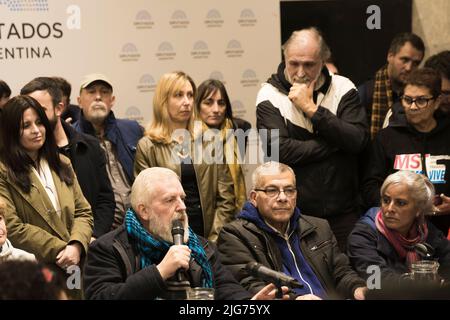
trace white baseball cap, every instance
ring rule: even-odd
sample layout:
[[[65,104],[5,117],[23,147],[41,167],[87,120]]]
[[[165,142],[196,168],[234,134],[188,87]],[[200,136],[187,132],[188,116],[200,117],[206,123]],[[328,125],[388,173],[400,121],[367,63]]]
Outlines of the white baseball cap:
[[[80,90],[85,88],[89,86],[92,83],[96,81],[102,81],[109,85],[111,88],[113,87],[110,80],[104,75],[99,73],[95,73],[91,74],[85,75],[80,84]]]

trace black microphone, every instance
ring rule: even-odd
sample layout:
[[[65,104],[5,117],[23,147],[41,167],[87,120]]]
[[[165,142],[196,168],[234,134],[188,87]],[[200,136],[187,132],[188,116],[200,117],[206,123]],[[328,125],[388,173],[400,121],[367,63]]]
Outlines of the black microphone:
[[[414,245],[414,249],[423,259],[427,260],[432,258],[435,252],[434,248],[430,245],[426,243],[418,243]]]
[[[285,274],[284,273],[275,271],[260,264],[256,262],[250,262],[246,265],[246,269],[251,275],[267,282],[273,283],[280,286],[287,286],[293,288],[301,288],[304,286],[299,283],[296,279]]]
[[[171,233],[173,237],[173,241],[174,245],[181,245],[183,244],[184,234],[184,227],[183,223],[179,220],[174,220],[172,224],[172,228]],[[180,282],[187,281],[187,277],[183,269],[180,268],[177,272],[176,275],[176,279]]]
[[[172,224],[172,228],[171,233],[173,237],[173,241],[174,245],[181,245],[183,244],[184,232],[184,227],[183,223],[179,220],[174,220]]]

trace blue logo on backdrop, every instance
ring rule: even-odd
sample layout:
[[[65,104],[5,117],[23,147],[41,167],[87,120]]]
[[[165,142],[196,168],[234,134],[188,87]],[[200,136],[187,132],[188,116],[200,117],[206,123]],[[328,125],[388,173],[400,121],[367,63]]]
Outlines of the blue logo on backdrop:
[[[21,11],[19,12],[28,11],[48,11],[48,1],[46,0],[7,0],[9,1],[3,0],[5,1],[0,1],[0,5],[6,5],[10,11]]]

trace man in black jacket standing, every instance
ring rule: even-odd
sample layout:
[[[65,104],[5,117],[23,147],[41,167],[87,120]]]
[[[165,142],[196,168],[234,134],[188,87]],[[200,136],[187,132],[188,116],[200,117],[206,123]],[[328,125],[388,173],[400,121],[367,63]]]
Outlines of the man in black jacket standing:
[[[297,186],[297,203],[302,212],[327,219],[337,239],[341,250],[345,250],[346,239],[359,216],[357,199],[359,191],[358,180],[358,154],[364,149],[368,139],[368,129],[365,109],[361,106],[355,86],[350,80],[341,76],[330,74],[324,64],[331,52],[316,28],[310,28],[294,32],[283,46],[285,61],[280,64],[277,72],[262,86],[257,97],[257,129],[279,130],[279,138],[269,141],[273,150],[278,144],[279,150],[279,161],[292,167],[299,182]]]
[[[251,299],[251,294],[242,288],[227,269],[222,265],[214,245],[196,234],[189,227],[184,200],[186,196],[176,173],[166,168],[154,167],[141,171],[134,181],[131,192],[131,208],[126,212],[124,224],[92,243],[87,258],[84,281],[85,294],[88,299],[143,299],[170,298],[168,284],[178,272],[182,271],[191,287],[215,288],[215,299]],[[183,224],[184,234],[182,244],[174,244],[171,230],[174,220],[178,220]],[[274,299],[274,285],[268,285],[258,292],[252,299]]]
[[[94,227],[92,240],[110,231],[112,227],[115,203],[111,185],[107,176],[105,165],[105,157],[97,140],[83,133],[79,133],[67,123],[61,120],[60,116],[62,111],[62,93],[57,84],[52,78],[46,77],[38,77],[31,81],[22,88],[21,93],[33,97],[42,105],[53,128],[53,133],[60,152],[70,159],[81,188],[85,197],[91,206],[94,218]]]
[[[250,262],[257,262],[268,268],[284,273],[298,281],[303,287],[294,289],[297,299],[308,300],[335,298],[345,298],[364,299],[366,290],[365,283],[351,268],[348,258],[339,250],[334,236],[326,220],[301,214],[296,205],[296,179],[293,171],[289,166],[276,162],[268,162],[258,167],[254,172],[252,178],[253,187],[250,193],[250,199],[246,204],[236,220],[224,226],[218,238],[218,247],[223,262],[240,282],[242,286],[251,292],[258,292],[266,283],[254,277],[245,270],[245,266]]]

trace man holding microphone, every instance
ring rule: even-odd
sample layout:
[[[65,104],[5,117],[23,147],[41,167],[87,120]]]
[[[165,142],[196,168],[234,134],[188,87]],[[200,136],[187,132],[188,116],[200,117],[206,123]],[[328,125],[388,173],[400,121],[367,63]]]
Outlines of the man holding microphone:
[[[170,169],[155,167],[143,170],[135,179],[131,192],[131,208],[126,212],[124,224],[115,230],[101,237],[90,246],[85,269],[84,284],[86,299],[168,299],[172,297],[168,284],[180,280],[176,276],[178,271],[182,269],[187,278],[181,281],[188,281],[191,287],[215,288],[215,299],[273,299],[275,295],[274,285],[268,285],[253,296],[242,288],[227,269],[220,263],[215,247],[205,239],[195,234],[189,227],[184,200],[186,196],[177,175]],[[181,222],[184,230],[183,244],[172,245],[176,239],[179,244],[179,228],[176,224]]]

